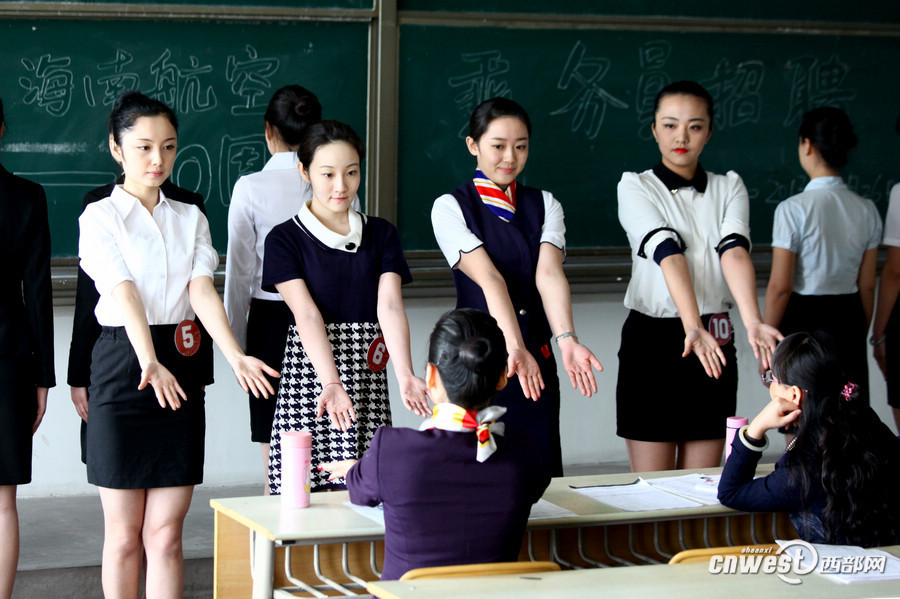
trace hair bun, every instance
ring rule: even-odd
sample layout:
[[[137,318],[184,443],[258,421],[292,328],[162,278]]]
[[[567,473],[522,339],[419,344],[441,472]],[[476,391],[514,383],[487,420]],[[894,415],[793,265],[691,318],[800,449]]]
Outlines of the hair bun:
[[[485,337],[473,337],[466,340],[461,344],[459,352],[460,361],[471,371],[477,374],[485,374],[485,368],[489,361],[491,350],[490,342]]]

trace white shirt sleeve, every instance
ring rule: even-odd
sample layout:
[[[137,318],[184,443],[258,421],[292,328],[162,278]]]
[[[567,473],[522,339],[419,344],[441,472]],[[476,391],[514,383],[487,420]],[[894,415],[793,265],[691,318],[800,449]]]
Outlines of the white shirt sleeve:
[[[565,252],[565,231],[564,212],[561,204],[550,192],[542,191],[544,203],[544,220],[540,242],[543,243],[549,243]]]
[[[671,227],[655,203],[655,195],[652,191],[645,188],[640,175],[633,172],[624,172],[617,188],[618,206],[618,216],[621,224],[626,232],[635,255],[642,243],[644,246],[644,253],[647,258],[652,260],[658,245],[668,238],[679,242],[679,235],[670,230],[659,230],[648,239],[644,240],[650,232],[662,228]]]
[[[214,274],[219,262],[218,253],[212,245],[211,237],[207,218],[197,208],[197,220],[195,230],[195,241],[190,280],[203,276],[214,279]]]
[[[246,180],[241,178],[235,184],[228,213],[228,235],[225,274],[224,307],[233,333],[240,347],[246,351],[247,322],[252,283],[256,270],[256,257],[257,235]]]
[[[773,223],[772,242],[772,247],[776,247],[790,251],[794,253],[799,253],[801,238],[802,223],[798,222],[798,215],[796,211],[792,210],[793,204],[787,201],[782,201],[776,206]]]
[[[116,212],[112,210],[105,210],[95,202],[87,206],[79,219],[79,255],[81,267],[94,281],[100,295],[109,295],[116,286],[125,281],[134,281],[121,253],[117,240],[121,225],[115,222]]]
[[[749,198],[747,190],[740,176],[735,171],[728,171],[727,174],[729,186],[728,193],[726,198],[722,222],[720,228],[720,240],[731,235],[740,235],[750,241],[749,214]]]
[[[440,248],[451,268],[455,268],[458,263],[462,253],[468,253],[484,244],[468,227],[461,209],[456,199],[450,194],[445,194],[435,200],[431,213],[431,217],[434,234]]]
[[[883,244],[896,247],[900,247],[900,182],[891,189],[889,204],[884,225],[884,233]]]

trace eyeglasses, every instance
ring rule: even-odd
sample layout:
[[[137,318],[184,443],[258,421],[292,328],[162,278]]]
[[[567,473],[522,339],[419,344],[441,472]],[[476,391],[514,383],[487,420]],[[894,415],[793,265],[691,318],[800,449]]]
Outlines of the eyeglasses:
[[[764,373],[760,375],[761,379],[764,384],[770,384],[774,382],[778,382],[774,377],[771,368]]]

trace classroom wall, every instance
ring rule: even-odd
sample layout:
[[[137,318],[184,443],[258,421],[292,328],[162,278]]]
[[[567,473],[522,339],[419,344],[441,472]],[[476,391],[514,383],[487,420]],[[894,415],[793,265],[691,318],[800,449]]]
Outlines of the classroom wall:
[[[606,370],[598,375],[599,393],[590,399],[583,398],[568,387],[566,375],[560,370],[563,397],[561,423],[564,462],[566,466],[627,461],[624,442],[615,435],[615,394],[619,333],[628,311],[622,306],[622,293],[577,294],[573,298],[575,322],[580,339],[596,353]],[[85,470],[79,459],[79,419],[71,403],[65,382],[73,307],[55,308],[56,367],[58,386],[50,391],[47,414],[34,439],[33,483],[19,487],[19,497],[34,497],[96,493],[96,489],[87,483]],[[246,398],[235,381],[223,356],[216,351],[216,384],[208,388],[205,486],[221,486],[259,482],[261,490],[264,475],[257,445],[250,442]],[[454,298],[407,299],[407,310],[411,325],[413,361],[420,373],[425,362],[427,337],[440,314],[454,306]],[[736,320],[735,327],[738,338],[739,386],[738,413],[752,418],[768,399],[767,391],[758,382],[757,366],[747,343],[743,326]],[[886,405],[884,381],[874,362],[870,360],[870,377],[874,407],[884,421],[894,428],[892,417]],[[396,426],[417,426],[419,420],[402,407],[391,372],[391,397]],[[775,461],[782,445],[773,437],[767,461]],[[641,399],[641,380],[630,381],[635,402]],[[647,365],[648,377],[653,375],[652,365]]]

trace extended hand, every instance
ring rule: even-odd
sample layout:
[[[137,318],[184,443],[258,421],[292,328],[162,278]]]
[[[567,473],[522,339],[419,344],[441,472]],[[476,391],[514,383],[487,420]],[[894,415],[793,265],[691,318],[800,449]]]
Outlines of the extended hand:
[[[171,372],[161,364],[157,362],[150,362],[143,368],[140,383],[137,389],[142,390],[149,384],[152,386],[160,406],[164,408],[168,405],[174,410],[181,408],[181,400],[187,400],[186,395]]]
[[[776,346],[777,342],[781,341],[784,337],[777,329],[773,327],[760,322],[752,324],[747,327],[749,342],[753,350],[755,356],[760,362],[764,371],[771,367],[771,358]]]
[[[507,377],[518,375],[521,388],[525,397],[537,401],[544,386],[539,366],[533,356],[525,349],[514,349],[509,352]]]
[[[398,377],[398,381],[402,400],[406,408],[418,416],[423,417],[427,417],[431,415],[431,410],[429,406],[427,385],[424,380],[413,375]]]
[[[694,353],[700,361],[707,375],[718,379],[722,372],[722,368],[726,363],[725,357],[718,343],[715,339],[709,332],[702,328],[689,329],[685,337],[683,357],[687,357],[690,353]]]
[[[325,386],[318,399],[317,408],[317,417],[322,417],[325,412],[327,412],[333,426],[340,431],[347,431],[356,421],[356,416],[352,401],[341,384],[331,384]]]
[[[596,381],[593,370],[603,371],[602,364],[587,347],[579,343],[572,336],[561,340],[559,347],[564,368],[568,374],[573,388],[578,389],[583,396],[591,397],[597,390]]]
[[[237,358],[232,365],[233,371],[240,385],[245,392],[250,391],[257,399],[261,395],[266,398],[275,393],[274,389],[264,374],[268,374],[274,378],[278,378],[280,374],[260,360],[254,357],[244,355]]]

